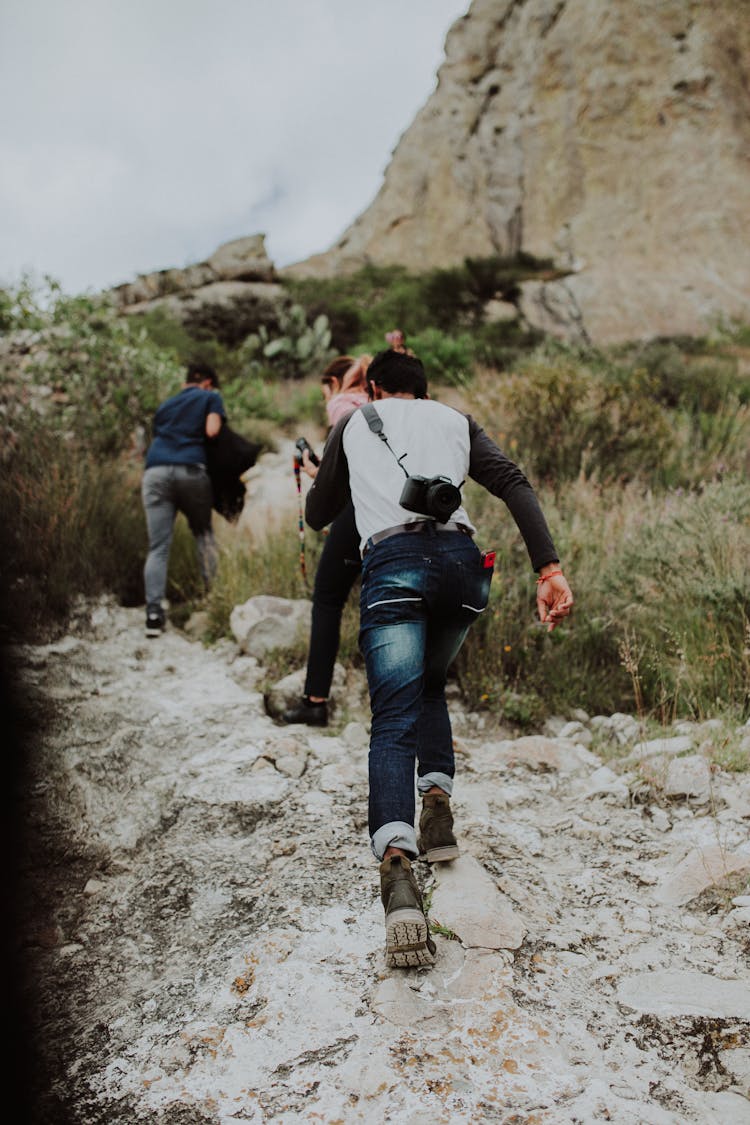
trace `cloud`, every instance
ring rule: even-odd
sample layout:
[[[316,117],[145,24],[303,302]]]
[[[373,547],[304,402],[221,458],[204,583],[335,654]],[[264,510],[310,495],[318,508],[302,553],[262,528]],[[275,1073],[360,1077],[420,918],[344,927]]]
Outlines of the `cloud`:
[[[467,8],[467,0],[320,0],[262,0],[132,0],[127,6],[113,0],[5,0],[0,15],[0,103],[4,106],[0,148],[0,274],[7,282],[25,268],[57,277],[67,289],[103,288],[141,272],[201,259],[225,240],[263,230],[271,256],[280,265],[326,248],[374,197],[396,140],[432,91],[447,28]]]

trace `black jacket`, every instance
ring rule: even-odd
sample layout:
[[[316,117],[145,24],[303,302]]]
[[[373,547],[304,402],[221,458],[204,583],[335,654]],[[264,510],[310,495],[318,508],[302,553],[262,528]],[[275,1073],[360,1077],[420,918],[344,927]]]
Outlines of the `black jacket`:
[[[206,441],[207,470],[212,484],[214,509],[227,520],[234,521],[239,517],[244,504],[245,488],[240,476],[254,465],[262,447],[247,440],[224,423],[217,436]]]

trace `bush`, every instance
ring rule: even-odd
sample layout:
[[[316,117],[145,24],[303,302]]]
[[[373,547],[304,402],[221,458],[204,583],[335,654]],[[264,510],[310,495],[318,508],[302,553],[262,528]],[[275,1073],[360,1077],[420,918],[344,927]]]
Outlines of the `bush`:
[[[429,330],[455,335],[481,326],[487,301],[496,296],[512,301],[517,296],[519,281],[549,273],[551,263],[520,254],[509,258],[466,259],[460,266],[432,270],[423,275],[413,274],[398,266],[384,267],[368,266],[349,276],[330,279],[298,279],[285,282],[292,297],[306,309],[309,316],[326,313],[332,326],[332,340],[339,351],[362,350],[363,341],[368,351],[379,351],[385,344],[384,333],[395,327],[402,327],[411,342]],[[528,346],[538,335],[519,332],[515,342],[517,346]]]
[[[100,461],[95,455],[38,426],[29,426],[5,462],[0,479],[0,538],[4,628],[12,636],[44,636],[60,628],[77,596],[113,592],[123,604],[139,604],[143,599],[142,571],[145,556],[146,534],[139,489],[141,476],[120,461]]]
[[[518,366],[516,373],[485,387],[479,416],[501,418],[503,431],[512,435],[518,457],[532,478],[556,486],[582,475],[606,482],[623,481],[656,473],[663,464],[672,433],[663,411],[655,408],[651,400],[649,378],[645,372],[636,372],[627,383],[603,377],[566,354],[556,354],[541,350]]]
[[[523,357],[532,352],[544,342],[545,335],[542,331],[529,326],[519,319],[484,322],[473,331],[473,356],[475,363],[501,371],[507,371]]]
[[[436,328],[428,328],[410,338],[409,344],[424,365],[428,381],[453,386],[467,384],[471,379],[473,364],[473,339],[467,334],[449,335]]]
[[[445,331],[451,331],[470,325],[477,327],[483,322],[485,306],[494,298],[514,303],[519,297],[521,281],[551,273],[553,263],[549,260],[538,260],[525,253],[507,257],[466,258],[461,266],[431,270],[423,280],[424,297],[432,322]]]
[[[636,710],[666,722],[677,716],[703,717],[731,711],[750,714],[750,584],[746,564],[750,543],[750,483],[741,477],[712,482],[696,492],[670,491],[658,499],[636,484],[614,490],[578,480],[556,499],[543,491],[541,500],[576,596],[573,616],[550,635],[535,621],[535,587],[526,552],[502,504],[474,485],[468,492],[469,509],[479,529],[478,541],[498,550],[490,607],[469,635],[456,667],[470,703],[503,712],[506,698],[538,696],[545,710],[566,713],[579,706],[594,714]]]
[[[10,325],[13,332],[33,318],[36,327],[33,348],[21,383],[16,372],[10,372],[4,381],[8,404],[6,420],[10,432],[23,432],[29,411],[42,413],[47,427],[58,434],[72,436],[82,448],[103,456],[112,456],[132,446],[137,432],[144,432],[159,401],[178,386],[182,377],[176,360],[155,346],[142,328],[119,316],[105,299],[63,296],[57,286],[51,284],[45,308],[43,297],[16,314]],[[36,392],[29,403],[29,381]],[[55,393],[50,397],[42,397],[51,389]]]
[[[298,425],[303,419],[309,419],[317,425],[325,425],[324,401],[322,397],[318,380],[295,381],[291,383],[279,380],[269,373],[262,371],[244,374],[221,387],[221,392],[228,416],[233,425],[249,438],[269,446],[273,444],[273,436],[269,437],[268,426],[263,427],[262,423],[271,423],[275,426]]]
[[[621,350],[624,369],[642,368],[649,373],[653,397],[659,404],[672,409],[679,408],[691,414],[721,410],[728,398],[735,397],[742,403],[750,402],[750,376],[739,376],[735,357],[710,348],[704,340],[679,338],[667,340],[661,339]]]

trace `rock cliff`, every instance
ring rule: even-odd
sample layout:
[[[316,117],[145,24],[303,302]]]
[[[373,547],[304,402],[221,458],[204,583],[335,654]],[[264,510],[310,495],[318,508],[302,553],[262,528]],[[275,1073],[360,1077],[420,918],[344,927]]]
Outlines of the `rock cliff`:
[[[450,30],[436,90],[398,143],[376,198],[330,250],[289,268],[292,274],[322,276],[354,269],[366,262],[401,263],[416,269],[455,264],[467,256],[508,255],[521,249],[570,271],[565,279],[525,284],[521,306],[529,321],[564,336],[588,336],[600,342],[664,334],[701,333],[719,316],[746,316],[750,305],[750,4],[742,0],[521,0],[476,0]]]

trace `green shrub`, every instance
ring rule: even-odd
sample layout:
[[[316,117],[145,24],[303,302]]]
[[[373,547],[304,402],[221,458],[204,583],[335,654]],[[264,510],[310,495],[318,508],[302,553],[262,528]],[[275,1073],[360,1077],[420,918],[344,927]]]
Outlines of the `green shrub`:
[[[326,313],[332,326],[332,341],[340,352],[359,350],[377,351],[385,347],[385,332],[398,326],[406,332],[410,342],[428,330],[457,335],[482,324],[486,302],[494,297],[515,300],[521,279],[550,274],[550,263],[521,254],[511,257],[468,258],[459,266],[432,270],[422,275],[414,274],[398,266],[382,267],[368,266],[348,276],[329,279],[298,279],[285,282],[293,298],[307,310],[308,316]],[[518,345],[531,343],[521,331],[515,340]]]
[[[400,266],[380,267],[369,265],[350,275],[327,279],[290,279],[285,283],[293,299],[305,308],[308,315],[325,313],[332,324],[348,322],[353,330],[356,313],[357,331],[344,334],[334,341],[341,352],[351,351],[357,340],[375,338],[378,342],[377,350],[385,345],[384,333],[395,327],[403,327],[408,334],[434,323],[424,299],[422,280]]]
[[[750,401],[750,376],[739,375],[735,357],[710,346],[705,340],[679,338],[667,340],[661,339],[616,350],[614,356],[620,355],[619,365],[625,370],[639,368],[649,372],[652,396],[657,402],[668,408],[679,408],[690,413],[711,412],[721,409],[728,397],[736,397],[743,403]]]
[[[273,444],[268,435],[268,427],[260,425],[265,422],[284,427],[309,419],[317,425],[325,425],[324,401],[321,394],[320,383],[318,379],[287,382],[262,371],[242,374],[227,384],[222,384],[221,393],[231,424],[252,440],[259,440],[266,445]]]
[[[451,335],[443,332],[436,328],[427,328],[409,338],[409,345],[423,363],[429,380],[451,386],[465,385],[470,381],[473,368],[473,342],[471,336],[466,333]]]
[[[159,350],[143,330],[119,315],[106,300],[87,297],[66,297],[52,284],[45,308],[39,299],[35,307],[30,301],[12,322],[13,330],[32,318],[37,325],[34,346],[23,377],[37,387],[36,405],[30,407],[15,372],[5,379],[8,407],[5,421],[11,430],[23,431],[29,411],[42,410],[46,427],[61,435],[71,435],[81,447],[104,456],[112,456],[132,446],[138,431],[145,431],[160,400],[178,387],[182,376],[175,358]],[[39,398],[45,389],[54,391],[52,398]]]
[[[507,371],[523,357],[538,348],[544,341],[544,333],[526,324],[519,319],[484,322],[475,328],[473,334],[474,362],[499,371]]]
[[[470,333],[450,334],[433,327],[408,336],[407,345],[423,363],[430,384],[442,384],[448,386],[465,386],[470,382],[473,370],[473,341]],[[354,354],[374,354],[387,348],[385,340],[372,336],[358,341],[353,349]]]
[[[701,717],[729,712],[750,714],[750,583],[746,563],[750,546],[750,484],[742,476],[711,482],[697,492],[673,491],[656,498],[634,483],[625,488],[602,487],[580,479],[554,497],[542,489],[542,503],[576,597],[573,615],[550,635],[536,621],[534,580],[525,550],[502,503],[475,486],[468,490],[469,509],[479,530],[478,542],[498,550],[490,607],[469,635],[456,665],[469,702],[502,711],[508,695],[539,696],[546,710],[567,713],[577,706],[594,713],[638,710],[663,722],[678,716]]]
[[[610,589],[613,603],[627,609],[628,626],[636,640],[636,664],[644,695],[653,707],[697,715],[718,712],[728,705],[747,711],[750,706],[750,581],[746,562],[750,545],[750,487],[746,479],[732,478],[711,483],[695,493],[669,493],[657,502],[630,539],[622,544],[616,571],[611,574]]]
[[[604,378],[571,357],[541,350],[520,364],[515,373],[485,387],[479,417],[501,417],[503,430],[513,436],[518,457],[534,480],[559,485],[582,474],[604,482],[623,481],[656,473],[663,464],[672,434],[665,413],[654,406],[647,373],[635,372],[627,382]]]
[[[454,331],[468,325],[476,327],[483,322],[485,305],[494,298],[512,302],[516,301],[520,293],[520,281],[549,274],[553,267],[550,260],[538,260],[525,253],[507,257],[466,258],[461,266],[431,270],[422,281],[424,296],[431,322],[446,331]]]
[[[190,334],[182,321],[172,315],[161,305],[140,314],[131,314],[131,321],[144,328],[150,340],[163,351],[172,353],[184,365],[194,360],[209,363],[221,371],[221,364],[216,363],[215,349],[221,346],[215,341],[210,341],[212,356],[203,354],[195,337]],[[210,342],[205,340],[203,348]]]

